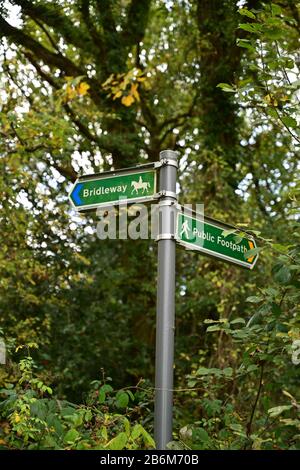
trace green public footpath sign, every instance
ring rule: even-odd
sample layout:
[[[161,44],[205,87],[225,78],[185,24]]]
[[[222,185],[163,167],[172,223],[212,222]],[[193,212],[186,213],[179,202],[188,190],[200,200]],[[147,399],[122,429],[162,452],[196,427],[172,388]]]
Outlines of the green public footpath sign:
[[[176,237],[178,242],[187,248],[201,252],[247,268],[252,269],[257,261],[258,255],[247,257],[246,253],[251,250],[257,247],[254,239],[240,231],[215,220],[195,215],[188,215],[183,212],[179,212],[177,218],[177,230]]]
[[[154,168],[148,169],[139,169],[135,168],[124,171],[104,173],[97,175],[91,175],[77,179],[69,195],[70,200],[75,208],[80,211],[85,210],[128,202],[132,203],[150,200],[154,199],[156,192],[156,171]]]

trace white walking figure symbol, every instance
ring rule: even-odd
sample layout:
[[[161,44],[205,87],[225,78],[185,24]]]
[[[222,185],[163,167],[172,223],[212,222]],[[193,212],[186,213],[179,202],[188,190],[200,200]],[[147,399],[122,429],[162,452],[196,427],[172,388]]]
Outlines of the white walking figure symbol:
[[[186,238],[189,238],[189,234],[190,228],[188,224],[188,221],[187,220],[182,223],[182,225],[180,235],[181,237],[184,234]]]
[[[146,192],[144,191],[148,192],[148,190],[150,187],[150,183],[148,182],[143,182],[142,177],[140,176],[138,181],[132,181],[131,183],[131,187],[133,187],[131,194],[135,193],[138,194],[138,192],[141,188],[143,194]]]

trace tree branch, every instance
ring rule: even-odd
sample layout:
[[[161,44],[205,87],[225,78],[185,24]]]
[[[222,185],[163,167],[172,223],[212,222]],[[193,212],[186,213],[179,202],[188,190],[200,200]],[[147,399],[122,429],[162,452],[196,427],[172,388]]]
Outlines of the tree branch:
[[[56,2],[47,3],[43,1],[43,4],[35,4],[31,1],[25,0],[14,0],[13,2],[22,8],[23,13],[33,19],[37,19],[51,27],[60,34],[70,43],[81,49],[90,50],[91,42],[89,37],[82,29],[75,26],[73,21],[61,13],[61,6]]]
[[[34,21],[37,25],[44,33],[48,39],[53,48],[53,49],[57,51],[57,53],[61,54],[61,52],[59,49],[57,44],[54,40],[50,34],[47,30],[43,23],[39,20],[35,18]]]
[[[197,97],[198,99],[198,94],[196,94],[193,99],[189,109],[185,112],[173,117],[166,120],[158,126],[159,131],[163,130],[166,127],[170,125],[175,124],[175,125],[183,118],[191,117],[193,112],[194,107],[196,103]]]
[[[102,25],[105,31],[112,33],[116,33],[116,28],[115,21],[113,16],[112,9],[111,0],[96,0],[95,2],[99,15]]]
[[[103,138],[99,137],[92,133],[88,127],[83,123],[69,105],[66,102],[63,106],[71,120],[73,122],[80,132],[88,141],[93,142],[101,149],[113,154],[117,149],[113,146],[107,145]],[[25,56],[36,69],[41,78],[48,82],[54,89],[59,90],[60,86],[51,76],[42,70],[42,69],[35,59],[30,53],[26,52]]]
[[[80,0],[78,8],[81,14],[81,16],[83,20],[86,25],[94,44],[96,47],[98,52],[98,56],[102,58],[101,63],[103,64],[104,53],[104,49],[102,37],[101,37],[93,23],[90,16],[90,1],[88,0]]]
[[[141,42],[144,37],[146,28],[148,23],[149,13],[151,4],[151,0],[132,0],[127,9],[127,19],[126,24],[122,37],[125,42],[126,46],[130,46],[137,45]]]
[[[259,178],[257,177],[255,169],[253,164],[251,158],[250,159],[249,167],[252,174],[254,186],[255,186],[256,198],[258,205],[259,208],[263,215],[269,218],[270,218],[270,216],[268,212],[266,211],[261,195],[261,190],[259,182]]]
[[[252,409],[249,421],[247,425],[247,436],[249,437],[251,434],[252,430],[252,426],[255,413],[256,409],[260,396],[263,384],[264,364],[264,362],[262,362],[261,365],[260,375],[257,393],[256,396]]]
[[[17,131],[12,122],[11,124],[11,130],[12,128],[14,134],[24,149],[26,153],[33,153],[39,150],[44,150],[49,152],[53,151],[53,148],[46,145],[42,143],[35,145],[32,147],[27,146],[27,142],[23,140],[23,139]],[[52,166],[63,176],[68,180],[71,180],[73,183],[76,179],[76,174],[72,167],[64,167],[60,165],[54,161],[51,165]],[[10,154],[16,153],[16,151],[11,151]]]
[[[10,40],[15,43],[33,52],[36,56],[38,58],[44,61],[47,65],[54,66],[65,72],[68,75],[74,76],[85,75],[85,72],[76,65],[69,59],[61,54],[53,53],[27,34],[26,34],[21,30],[12,26],[0,15],[0,37],[6,36]]]

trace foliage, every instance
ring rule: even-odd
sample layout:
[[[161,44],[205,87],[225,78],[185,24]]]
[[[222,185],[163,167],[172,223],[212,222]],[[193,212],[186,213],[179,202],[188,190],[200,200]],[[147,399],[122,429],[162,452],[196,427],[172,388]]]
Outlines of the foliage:
[[[93,449],[102,450],[145,449],[155,447],[152,437],[139,422],[141,418],[142,400],[145,396],[145,392],[141,392],[138,387],[134,393],[129,389],[115,392],[110,384],[93,381],[92,390],[87,398],[87,404],[77,406],[65,400],[59,400],[51,397],[53,390],[42,381],[34,372],[35,366],[31,355],[20,360],[19,367],[20,374],[16,383],[7,383],[5,388],[0,389],[0,414],[2,421],[0,429],[0,449],[39,449],[68,450],[72,449],[81,450]]]
[[[297,113],[299,102],[297,94],[299,84],[295,77],[296,58],[294,54],[297,47],[298,38],[297,29],[297,18],[291,18],[280,5],[273,3],[265,3],[261,9],[257,10],[240,9],[239,13],[249,19],[247,23],[239,23],[239,30],[250,32],[249,39],[237,38],[237,46],[249,49],[256,60],[247,65],[249,75],[233,85],[222,83],[218,85],[223,91],[237,93],[239,102],[245,105],[251,105],[261,113],[261,125],[282,126],[284,130],[288,131],[299,144],[300,141],[298,137]]]
[[[206,330],[210,334],[223,343],[221,354],[227,355],[226,367],[204,367],[204,357],[193,365],[192,372],[186,377],[191,391],[186,401],[191,400],[198,410],[199,417],[192,426],[185,426],[178,435],[187,447],[205,449],[299,449],[300,407],[297,401],[299,372],[297,366],[298,362],[293,361],[293,344],[300,338],[299,309],[300,296],[299,292],[300,244],[288,248],[280,247],[281,253],[273,268],[273,284],[268,287],[259,289],[258,295],[248,297],[247,301],[251,304],[248,321],[243,318],[220,318],[216,320],[208,319],[203,322],[209,325]],[[270,244],[270,248],[275,252],[280,248],[276,245]]]
[[[175,407],[175,427],[173,448],[218,449],[299,449],[299,441],[299,251],[299,138],[298,134],[299,64],[299,4],[293,0],[240,2],[199,0],[64,1],[0,1],[0,224],[0,333],[6,342],[7,365],[0,365],[1,409],[0,445],[6,448],[54,449],[151,448],[154,369],[156,248],[150,240],[97,240],[95,214],[75,215],[66,197],[77,174],[97,172],[157,160],[160,151],[167,148],[179,151],[179,203],[204,203],[206,214],[252,232],[258,240],[260,257],[254,270],[250,272],[177,248]],[[19,14],[15,24],[10,16],[12,5]],[[24,344],[32,351],[24,359]],[[143,377],[149,385],[141,387]]]

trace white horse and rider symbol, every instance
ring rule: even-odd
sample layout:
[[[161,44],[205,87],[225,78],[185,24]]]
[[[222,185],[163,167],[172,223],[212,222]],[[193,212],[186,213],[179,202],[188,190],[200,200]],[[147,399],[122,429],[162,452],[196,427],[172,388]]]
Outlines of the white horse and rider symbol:
[[[142,176],[140,176],[138,181],[132,181],[131,184],[132,189],[131,194],[139,194],[139,191],[142,190],[142,194],[148,193],[149,190],[151,186],[149,182],[145,181],[143,181]]]

